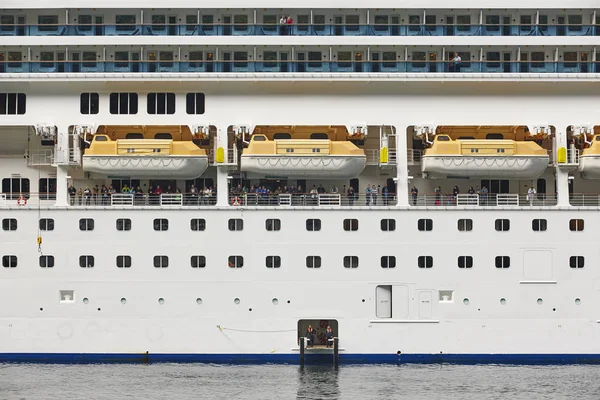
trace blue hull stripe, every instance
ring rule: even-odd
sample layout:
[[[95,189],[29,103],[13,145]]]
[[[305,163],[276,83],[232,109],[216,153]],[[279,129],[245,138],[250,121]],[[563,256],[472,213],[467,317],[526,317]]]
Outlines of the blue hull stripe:
[[[181,363],[247,364],[263,364],[268,363],[291,364],[299,364],[300,360],[299,354],[167,354],[79,353],[0,353],[0,362],[46,363],[158,363],[162,362]],[[401,354],[339,354],[339,360],[341,364],[407,364],[413,363],[432,364],[441,363],[466,364],[600,364],[600,354]],[[305,360],[306,364],[332,364],[334,357],[330,354],[307,354]]]

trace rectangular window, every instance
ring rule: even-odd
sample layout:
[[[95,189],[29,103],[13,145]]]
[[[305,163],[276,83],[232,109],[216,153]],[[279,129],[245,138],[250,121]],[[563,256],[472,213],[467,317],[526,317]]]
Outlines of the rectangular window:
[[[321,32],[325,30],[325,22],[326,20],[325,15],[313,15],[314,30],[317,32]]]
[[[521,15],[520,18],[520,27],[521,31],[527,31],[531,30],[532,18],[532,16],[528,15]]]
[[[234,26],[234,30],[237,31],[244,31],[248,29],[248,16],[246,15],[235,15],[233,16]]]
[[[38,15],[38,30],[41,32],[54,32],[58,30],[58,15]]]
[[[127,31],[132,31],[136,29],[136,16],[134,15],[116,15],[116,29],[118,32]]]
[[[277,66],[277,52],[275,51],[264,51],[263,54],[263,62],[265,67],[272,68]]]
[[[582,19],[582,15],[568,15],[568,30],[573,32],[574,31],[581,31],[582,29],[582,25],[583,21]]]
[[[418,230],[421,231],[431,231],[433,228],[433,223],[432,219],[419,219],[418,222]]]
[[[189,31],[193,31],[195,30],[198,23],[198,16],[196,15],[186,15],[186,30]]]
[[[564,67],[567,68],[576,68],[577,66],[578,56],[577,52],[565,52],[563,53]]]
[[[119,268],[130,268],[132,263],[132,261],[131,256],[127,255],[120,255],[116,257],[116,266]]]
[[[321,220],[319,219],[307,219],[306,222],[306,230],[309,231],[320,231],[321,229]]]
[[[501,64],[500,61],[500,52],[487,52],[486,55],[487,63],[486,61],[486,66],[489,68],[499,68]]]
[[[15,255],[4,255],[2,258],[2,263],[4,268],[16,268],[17,264],[17,256]]]
[[[496,15],[487,15],[485,21],[486,26],[486,30],[491,32],[494,31],[499,31],[500,27],[500,16]]]
[[[21,115],[25,114],[26,110],[26,95],[23,93],[0,93],[0,115]]]
[[[39,224],[39,229],[42,231],[53,231],[54,229],[54,219],[40,219]]]
[[[496,256],[495,259],[495,264],[496,268],[509,268],[510,266],[510,257],[508,256]]]
[[[204,93],[187,93],[186,98],[186,110],[187,114],[199,115],[205,113],[205,97]]]
[[[281,257],[279,256],[267,256],[266,259],[266,267],[269,268],[280,268],[281,264]]]
[[[535,231],[546,231],[547,229],[547,220],[545,219],[536,219],[532,220],[532,230]]]
[[[432,268],[433,264],[433,260],[432,256],[419,256],[418,259],[418,267],[421,268]]]
[[[424,68],[426,65],[426,54],[425,52],[417,51],[413,51],[411,56],[412,58],[412,67],[415,68]]]
[[[80,110],[81,114],[99,114],[99,93],[82,93],[80,97]]]
[[[569,223],[569,227],[570,231],[583,231],[584,229],[584,220],[582,219],[571,219]]]
[[[243,230],[243,219],[229,219],[228,222],[228,227],[230,231],[239,231]]]
[[[280,219],[267,219],[265,222],[265,226],[267,231],[280,231],[281,229],[281,223]]]
[[[420,15],[409,15],[408,19],[409,27],[408,26],[409,31],[416,32],[420,31],[420,26],[421,20]]]
[[[125,219],[121,218],[116,220],[116,229],[119,231],[130,231],[131,229],[131,220],[129,219]]]
[[[12,32],[14,29],[15,20],[15,16],[13,15],[1,15],[0,18],[0,31],[3,32]]]
[[[306,266],[309,268],[320,268],[321,266],[321,257],[319,256],[307,256],[306,259]]]
[[[380,223],[381,230],[384,231],[395,231],[396,227],[396,223],[395,219],[382,219]]]
[[[343,223],[343,227],[344,231],[357,231],[358,229],[358,219],[344,219]]]
[[[8,219],[3,219],[2,222],[2,229],[5,231],[16,231],[17,229],[17,220],[12,218]]]
[[[297,18],[297,30],[300,32],[307,32],[309,27],[310,21],[310,15],[298,15]]]
[[[153,224],[154,230],[157,231],[167,231],[168,229],[169,224],[168,223],[168,219],[154,219]]]
[[[92,268],[94,267],[95,261],[94,256],[90,255],[83,255],[79,257],[79,264],[81,268]]]
[[[191,219],[190,222],[190,229],[193,231],[204,231],[206,228],[206,223],[205,219]]]
[[[2,188],[1,192],[5,194],[11,194],[6,196],[8,199],[17,200],[21,195],[30,193],[30,180],[23,178],[4,178],[2,181]]]
[[[541,32],[547,32],[548,28],[548,15],[539,15],[539,22],[538,26]]]
[[[149,93],[147,96],[147,110],[148,114],[175,114],[175,93]]]
[[[40,178],[38,184],[39,191],[41,200],[56,200],[56,178]]]
[[[7,54],[8,66],[12,68],[20,68],[22,65],[22,53],[20,52],[8,52]],[[1,29],[1,24],[0,27]]]
[[[338,62],[338,66],[344,68],[348,68],[352,66],[352,52],[345,52],[339,51],[337,55]]]
[[[318,68],[322,67],[322,56],[321,52],[308,52],[308,63],[309,67],[314,68]]]
[[[357,268],[359,263],[359,259],[358,256],[344,256],[343,261],[344,268]]]
[[[436,30],[436,26],[437,20],[436,15],[426,15],[425,19],[425,23],[427,31],[432,32],[433,32]]]
[[[202,29],[205,31],[212,31],[214,28],[214,16],[212,15],[203,15],[202,18]]]
[[[473,257],[471,256],[459,256],[458,259],[458,267],[461,268],[472,268],[473,264]]]
[[[277,15],[263,15],[263,31],[268,32],[273,32],[277,31],[277,26],[278,20]]]
[[[41,64],[40,62],[40,67],[45,68],[53,68],[54,66],[54,60],[55,60],[54,56],[54,52],[40,52],[40,58]]]
[[[137,93],[110,93],[110,114],[138,114],[138,97]]]
[[[130,62],[129,56],[129,52],[116,52],[114,53],[115,57],[115,67],[123,68],[127,68],[129,65],[129,60]]]
[[[54,266],[54,256],[50,255],[41,255],[39,258],[39,266],[42,268],[53,268]]]
[[[97,55],[96,52],[85,51],[83,52],[82,53],[82,66],[86,68],[94,68],[97,66],[96,59]]]
[[[384,268],[395,268],[396,264],[396,257],[394,256],[382,256],[381,259],[381,267]]]
[[[495,230],[498,231],[509,231],[510,229],[510,220],[506,219],[496,219],[495,222]]]
[[[534,68],[544,68],[545,64],[545,53],[543,52],[532,52],[531,55],[531,67]]]
[[[77,19],[78,29],[81,32],[90,32],[92,29],[92,16],[90,15],[79,15]]]
[[[157,268],[167,268],[169,264],[169,260],[168,256],[164,255],[156,255],[158,256],[154,256],[153,261],[154,267]]]
[[[462,32],[466,32],[470,30],[471,20],[471,16],[469,15],[458,15],[457,17],[456,15],[457,27],[457,31]]]
[[[204,53],[201,51],[189,51],[189,64],[190,68],[199,68],[204,66]],[[186,103],[187,109],[187,114],[195,114],[194,109],[195,111],[195,102],[190,103],[190,94],[187,94],[186,98],[187,104]],[[191,95],[195,95],[192,92]]]
[[[380,32],[384,32],[388,30],[390,28],[388,27],[389,21],[389,16],[387,15],[375,15],[374,20],[374,30]]]
[[[346,15],[345,19],[346,25],[346,30],[349,31],[358,31],[359,29],[359,25],[360,19],[359,15]]]
[[[394,68],[396,65],[397,53],[395,52],[384,52],[386,51],[382,52],[382,56],[383,64],[382,62],[383,67],[388,68]]]
[[[569,260],[570,269],[571,268],[583,268],[584,266],[584,257],[582,256],[571,256]]]
[[[244,262],[243,258],[244,257],[239,255],[235,255],[233,256],[229,256],[228,259],[228,266],[231,268],[239,268],[243,267]]]
[[[164,31],[166,28],[166,16],[164,15],[153,15],[152,18],[152,30],[157,31]]]
[[[233,53],[234,65],[234,67],[239,68],[246,68],[248,65],[248,53],[246,52],[239,52],[239,51]]]
[[[458,222],[458,230],[461,231],[472,231],[473,229],[473,220],[471,219],[459,219]]]
[[[206,264],[206,257],[202,255],[192,255],[190,259],[190,264],[192,268],[205,268]]]
[[[79,220],[79,229],[82,231],[90,231],[94,230],[94,220],[92,219],[88,219],[84,218]]]

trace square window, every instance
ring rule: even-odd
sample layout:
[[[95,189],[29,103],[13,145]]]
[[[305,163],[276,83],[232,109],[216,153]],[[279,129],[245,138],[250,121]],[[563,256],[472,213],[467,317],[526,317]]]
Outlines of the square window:
[[[205,219],[191,219],[190,222],[190,227],[192,231],[204,231],[206,228],[206,223]]]
[[[267,256],[266,259],[266,267],[269,268],[280,268],[281,264],[281,257],[279,256]]]
[[[52,219],[40,219],[39,224],[39,229],[42,231],[53,231],[54,229],[54,220]]]
[[[382,256],[381,259],[381,267],[384,268],[395,268],[396,264],[396,257],[394,256]]]
[[[510,257],[508,256],[496,256],[495,259],[495,264],[496,268],[509,268],[510,266]]]
[[[582,219],[571,219],[569,223],[570,232],[571,231],[583,231],[584,229],[584,220]]]
[[[432,268],[433,264],[433,260],[432,256],[419,256],[418,259],[418,267],[421,268]]]
[[[168,256],[164,255],[156,255],[158,256],[154,256],[153,261],[154,267],[157,268],[167,268],[169,265],[169,261]]]
[[[461,268],[472,268],[473,264],[473,257],[471,256],[459,256],[458,259],[458,267]]]
[[[93,268],[95,264],[95,261],[94,256],[88,255],[83,255],[79,257],[79,264],[81,268]]]
[[[584,266],[584,257],[582,256],[571,256],[569,260],[570,269],[571,268],[583,268]]]
[[[229,256],[228,259],[228,264],[229,268],[239,268],[243,267],[244,262],[243,257],[244,256],[236,255],[234,256]]]
[[[94,220],[92,219],[80,219],[79,222],[79,229],[82,231],[90,231],[94,230]]]
[[[535,231],[546,231],[547,229],[547,220],[545,219],[536,219],[532,220],[532,230]]]
[[[344,267],[347,268],[357,268],[358,266],[359,261],[358,256],[344,256],[343,263]]]
[[[130,268],[132,263],[132,261],[131,256],[125,255],[120,255],[116,257],[116,266],[119,268]]]
[[[153,224],[154,230],[157,231],[167,231],[168,229],[169,224],[168,223],[168,219],[154,219]]]
[[[458,230],[461,231],[472,231],[473,229],[473,220],[471,219],[459,219],[458,222]]]
[[[382,219],[380,224],[382,232],[383,231],[395,231],[396,227],[396,223],[395,219]]]
[[[54,256],[50,255],[43,255],[39,257],[39,266],[42,268],[53,268],[54,266]]]
[[[206,265],[206,257],[201,255],[192,255],[190,261],[192,269],[193,268],[204,268]]]
[[[186,96],[186,110],[187,114],[194,114],[196,115],[205,113],[205,97],[204,93],[188,93]],[[194,58],[193,60],[198,60],[198,58]],[[190,55],[190,59],[192,59],[191,54]]]
[[[495,230],[498,231],[509,231],[510,229],[510,220],[506,219],[496,219],[495,222]]]
[[[357,231],[358,229],[358,219],[344,219],[343,223],[343,227],[344,231]]]
[[[306,266],[309,268],[320,268],[321,266],[321,257],[319,256],[307,256],[306,259]]]
[[[433,227],[433,220],[431,219],[419,219],[418,222],[418,230],[421,231],[431,231]]]
[[[243,220],[241,219],[229,219],[228,222],[228,227],[230,231],[239,231],[243,230]]]
[[[267,219],[265,222],[265,227],[267,231],[280,231],[281,229],[281,223],[280,219]]]
[[[2,258],[2,263],[4,268],[15,268],[17,265],[17,256],[15,255],[4,255]]]
[[[131,220],[129,219],[117,219],[116,222],[116,229],[119,231],[130,231],[131,229]]]
[[[321,220],[319,219],[307,219],[306,222],[306,227],[307,231],[320,231],[321,229]]]
[[[2,229],[6,231],[16,231],[17,229],[17,220],[12,218],[2,219]]]

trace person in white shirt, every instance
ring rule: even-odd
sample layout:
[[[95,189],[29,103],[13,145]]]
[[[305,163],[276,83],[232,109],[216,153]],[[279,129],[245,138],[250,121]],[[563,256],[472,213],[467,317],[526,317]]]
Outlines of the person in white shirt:
[[[456,72],[460,72],[461,62],[462,60],[458,53],[455,53],[454,57],[452,60],[452,65],[455,73]]]
[[[532,187],[531,187],[528,189],[527,198],[529,202],[530,206],[533,206],[533,203],[536,192],[536,189]]]

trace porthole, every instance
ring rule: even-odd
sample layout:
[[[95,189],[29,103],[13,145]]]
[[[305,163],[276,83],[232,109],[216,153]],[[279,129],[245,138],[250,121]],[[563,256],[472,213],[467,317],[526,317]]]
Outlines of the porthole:
[[[83,302],[84,304],[88,304],[89,303],[89,299],[86,297],[87,298],[83,298]]]
[[[506,303],[506,299],[505,298],[501,298],[500,300],[500,304],[503,305],[507,304]]]
[[[575,304],[578,305],[582,304],[581,303],[581,302],[580,298],[576,298],[575,300]]]
[[[292,302],[289,300],[287,300],[287,303],[290,304]]]
[[[278,305],[278,300],[277,298],[273,298],[272,300],[272,304],[274,305]]]
[[[470,302],[468,298],[464,298],[463,300],[463,304],[465,305],[469,305]]]
[[[538,298],[537,300],[537,304],[540,305],[544,304],[543,303],[543,299],[542,298]]]
[[[252,310],[252,308],[249,308],[250,313]]]
[[[240,300],[239,298],[235,298],[234,301],[235,304],[238,305],[240,304]]]
[[[97,311],[101,311],[101,308],[97,308]]]
[[[165,301],[164,298],[159,298],[158,301],[159,304],[162,305],[163,305]]]
[[[40,311],[43,311],[43,308],[40,308]]]
[[[365,301],[365,299],[362,299],[363,304]]]
[[[197,298],[196,301],[197,304],[200,305],[202,304],[202,300],[201,298]]]
[[[127,302],[126,298],[121,298],[120,301],[122,305],[123,303],[123,305],[127,303]]]

